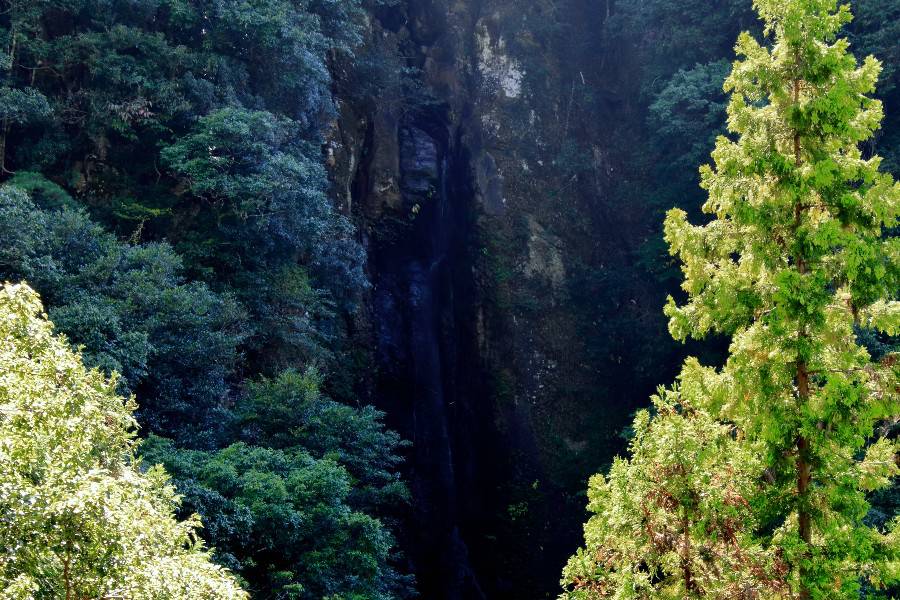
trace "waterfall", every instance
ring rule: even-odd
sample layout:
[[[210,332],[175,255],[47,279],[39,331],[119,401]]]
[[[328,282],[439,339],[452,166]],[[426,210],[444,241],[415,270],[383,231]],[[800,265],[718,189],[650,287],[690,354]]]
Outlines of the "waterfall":
[[[476,599],[484,597],[471,568],[462,523],[459,487],[468,485],[466,476],[458,473],[453,440],[462,439],[461,444],[470,448],[472,431],[459,417],[466,414],[458,383],[460,362],[466,359],[457,355],[465,340],[459,339],[464,328],[457,323],[461,299],[457,289],[458,273],[467,271],[454,263],[465,255],[465,232],[460,230],[470,201],[451,178],[454,172],[447,131],[431,123],[420,126],[408,125],[399,129],[402,209],[408,222],[394,235],[375,243],[373,250],[374,313],[379,372],[376,388],[380,404],[401,421],[400,432],[412,442],[408,464],[414,503],[409,546],[423,598]]]

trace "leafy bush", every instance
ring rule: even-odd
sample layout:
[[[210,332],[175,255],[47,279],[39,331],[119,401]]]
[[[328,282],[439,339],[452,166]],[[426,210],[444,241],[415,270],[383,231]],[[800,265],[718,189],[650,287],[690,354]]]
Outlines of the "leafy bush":
[[[408,499],[408,493],[397,472],[399,437],[383,428],[380,413],[370,408],[357,409],[328,400],[319,392],[320,378],[313,370],[303,374],[287,371],[275,379],[249,383],[247,394],[237,407],[241,436],[247,440],[214,452],[182,450],[164,438],[152,437],[142,447],[143,458],[150,463],[162,463],[174,474],[180,492],[185,495],[184,508],[205,515],[207,540],[216,550],[217,558],[245,578],[258,598],[317,599],[325,597],[347,597],[376,600],[408,596],[411,582],[396,571],[393,553],[394,539],[387,524],[373,515],[385,515]]]

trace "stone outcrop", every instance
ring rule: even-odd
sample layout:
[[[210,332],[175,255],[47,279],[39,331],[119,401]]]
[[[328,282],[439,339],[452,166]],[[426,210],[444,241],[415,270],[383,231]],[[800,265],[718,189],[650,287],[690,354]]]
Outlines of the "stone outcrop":
[[[390,424],[413,442],[408,463],[414,499],[403,547],[415,570],[423,598],[555,598],[559,569],[580,538],[585,480],[618,445],[616,435],[631,406],[598,406],[614,388],[616,357],[602,357],[613,367],[597,368],[583,326],[595,313],[589,299],[576,299],[584,275],[599,277],[627,261],[634,214],[604,203],[615,172],[607,123],[623,118],[604,93],[607,75],[589,47],[607,12],[588,0],[518,2],[511,0],[412,0],[379,7],[373,14],[366,47],[372,57],[388,65],[381,76],[387,81],[402,70],[405,80],[385,85],[376,100],[360,105],[345,101],[329,147],[337,191],[352,190],[346,201],[369,250],[372,288],[364,319],[376,373],[367,385],[377,403],[388,412]],[[621,303],[625,310],[643,310],[642,305]]]

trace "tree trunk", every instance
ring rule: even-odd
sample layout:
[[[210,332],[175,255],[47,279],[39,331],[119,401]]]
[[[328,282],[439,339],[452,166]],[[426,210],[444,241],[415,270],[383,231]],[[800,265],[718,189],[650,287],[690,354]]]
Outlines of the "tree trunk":
[[[684,510],[682,519],[683,537],[681,563],[683,579],[686,593],[690,594],[696,590],[696,584],[693,579],[691,560],[690,522],[687,510]]]
[[[11,172],[6,169],[6,154],[7,138],[10,127],[9,119],[3,119],[0,128],[0,178]]]
[[[809,558],[812,527],[809,509],[809,488],[811,480],[810,449],[809,439],[799,434],[796,440],[797,459],[796,463],[797,479],[798,529],[799,536],[806,546],[804,558]],[[799,359],[796,366],[796,382],[800,410],[809,402],[809,368],[805,359]],[[810,599],[810,592],[806,583],[807,571],[805,567],[800,566],[799,599],[806,600]],[[793,139],[793,148],[796,166],[801,164],[801,137],[799,132],[795,132]],[[800,227],[804,210],[801,199],[795,207],[795,231]],[[804,256],[794,257],[800,275],[807,273],[807,264]],[[800,104],[800,79],[795,79],[793,83],[793,103]],[[800,326],[798,337],[802,339],[809,337],[805,323]]]
[[[63,574],[65,589],[65,600],[72,600],[72,590],[70,572],[70,556],[67,548],[65,559],[63,561],[63,565],[64,569]]]
[[[6,168],[6,153],[7,139],[11,124],[9,118],[7,117],[2,120],[2,129],[0,129],[0,179],[9,172]],[[16,66],[17,50],[17,29],[15,21],[15,17],[13,14],[12,18],[13,22],[11,27],[10,36],[9,61],[10,59],[10,79],[14,80]]]
[[[796,440],[797,457],[798,527],[799,537],[807,546],[807,554],[811,541],[811,515],[808,509],[809,486],[811,479],[811,468],[809,460],[809,442],[802,434]],[[802,406],[809,400],[809,380],[808,369],[805,361],[798,361],[797,372],[798,395]],[[801,600],[806,600],[811,596],[805,581],[807,573],[805,568],[801,567],[800,574],[799,596]]]

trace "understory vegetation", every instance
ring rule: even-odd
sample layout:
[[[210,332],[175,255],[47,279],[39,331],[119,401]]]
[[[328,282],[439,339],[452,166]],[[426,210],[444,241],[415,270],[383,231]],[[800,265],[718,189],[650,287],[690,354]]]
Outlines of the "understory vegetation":
[[[134,431],[123,412],[117,460],[127,466],[104,465],[117,485],[134,469],[147,469],[147,489],[157,495],[161,519],[176,511],[185,524],[171,524],[171,549],[202,536],[211,552],[184,554],[188,561],[212,560],[231,571],[239,584],[256,598],[399,598],[411,594],[412,578],[400,571],[395,540],[395,520],[410,496],[399,474],[401,439],[384,427],[382,413],[355,401],[347,322],[367,285],[363,270],[364,255],[348,218],[333,208],[322,150],[325,131],[336,116],[328,60],[349,60],[360,41],[364,12],[358,1],[222,1],[6,0],[0,3],[0,172],[0,281],[26,282],[40,293],[50,320],[88,367],[117,377],[107,385],[94,371],[87,376],[109,394],[134,395],[140,445],[125,441]],[[61,594],[60,553],[48,559],[0,558],[3,597],[109,597],[117,588],[87,581]],[[152,535],[161,525],[135,520],[132,535]],[[207,584],[238,589],[219,571],[210,571]],[[224,593],[185,590],[175,597],[227,597]],[[5,383],[14,407],[30,400]],[[16,549],[4,520],[3,553]],[[4,432],[3,444],[17,444],[18,429]],[[155,592],[123,592],[128,597],[171,597]],[[33,297],[15,287],[14,299],[25,293],[29,311],[36,311]],[[163,465],[172,477],[170,485],[154,465]],[[166,586],[180,577],[160,572]],[[14,510],[5,495],[0,512]],[[85,551],[77,534],[68,543]],[[194,513],[202,517],[203,529],[195,529]],[[64,436],[46,444],[66,444]]]

